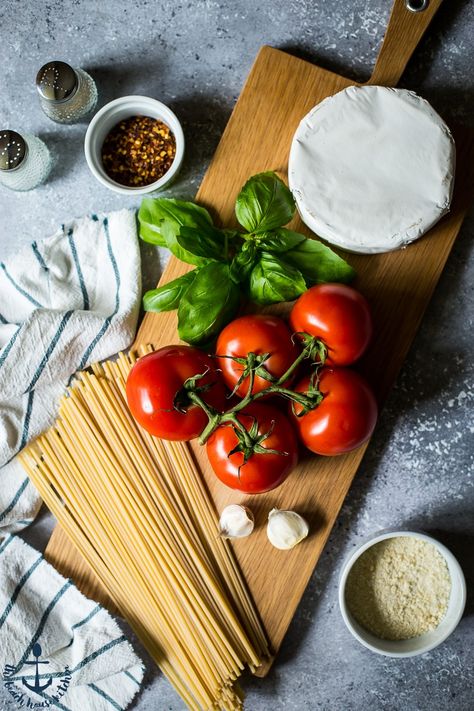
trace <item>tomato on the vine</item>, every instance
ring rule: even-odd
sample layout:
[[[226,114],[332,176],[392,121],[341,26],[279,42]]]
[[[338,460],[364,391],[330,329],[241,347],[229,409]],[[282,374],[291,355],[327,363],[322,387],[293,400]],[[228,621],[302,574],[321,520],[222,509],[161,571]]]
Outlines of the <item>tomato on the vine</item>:
[[[216,352],[224,381],[231,390],[235,389],[236,394],[242,398],[247,394],[249,386],[249,376],[244,377],[244,365],[231,358],[246,358],[249,353],[255,353],[258,357],[269,352],[269,356],[261,367],[266,369],[273,377],[280,378],[296,359],[299,352],[297,346],[293,343],[290,330],[282,319],[272,315],[264,314],[254,314],[240,317],[229,323],[222,331],[217,341]],[[271,381],[256,375],[251,393],[257,393],[271,386]]]
[[[164,347],[141,358],[135,363],[128,376],[126,387],[127,401],[132,414],[141,426],[152,435],[169,440],[189,440],[199,436],[209,420],[203,409],[189,400],[184,382],[197,375],[204,376],[196,380],[196,389],[202,388],[198,393],[206,403],[219,411],[224,411],[226,400],[225,389],[212,359],[196,348],[187,346],[174,345]]]
[[[280,485],[287,477],[298,461],[298,442],[291,424],[287,417],[274,407],[258,403],[250,405],[237,415],[239,421],[249,432],[255,423],[255,437],[260,443],[260,447],[274,452],[255,451],[244,463],[244,451],[231,452],[239,445],[239,439],[231,423],[221,424],[210,437],[207,443],[207,454],[212,467],[218,478],[229,487],[250,494],[266,492]]]
[[[372,320],[369,305],[364,296],[354,289],[344,284],[328,283],[315,286],[309,289],[299,297],[292,309],[290,316],[290,324],[294,332],[305,332],[323,341],[328,350],[327,364],[342,366],[349,365],[356,361],[365,351],[372,337]]]
[[[324,367],[320,371],[317,387],[323,397],[320,403],[314,409],[299,417],[302,410],[301,405],[295,403],[292,416],[301,440],[308,449],[317,454],[330,456],[345,453],[357,448],[369,439],[375,427],[377,416],[377,405],[372,390],[363,378],[352,369]],[[310,376],[306,376],[293,388],[298,392],[309,392],[311,381]]]

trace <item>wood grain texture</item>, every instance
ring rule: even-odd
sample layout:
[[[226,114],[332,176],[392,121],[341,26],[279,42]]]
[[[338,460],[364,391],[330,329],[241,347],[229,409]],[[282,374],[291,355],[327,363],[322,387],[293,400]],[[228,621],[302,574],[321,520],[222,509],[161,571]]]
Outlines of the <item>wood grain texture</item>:
[[[231,502],[242,502],[250,505],[256,516],[256,532],[247,540],[235,543],[234,549],[269,635],[273,649],[277,651],[331,530],[366,448],[341,457],[323,458],[307,455],[285,483],[275,491],[254,498],[241,495],[224,487],[210,471],[203,448],[195,445],[193,450],[218,511]],[[286,178],[289,147],[295,129],[306,112],[324,98],[350,85],[348,80],[269,47],[263,47],[258,56],[197,195],[197,200],[208,207],[216,219],[227,225],[234,223],[233,206],[239,189],[249,176],[260,171],[274,169]],[[474,136],[465,130],[454,133],[459,156],[453,210],[421,240],[398,252],[378,255],[349,255],[348,259],[358,271],[357,287],[366,294],[373,308],[376,336],[370,352],[360,366],[374,387],[380,404],[384,400],[403,362],[460,227],[472,195],[474,183]],[[267,513],[273,507],[295,509],[309,520],[311,536],[293,551],[283,552],[272,548],[266,539],[265,526]],[[74,580],[79,573],[84,591],[106,602],[75,552],[60,533],[54,533],[46,554],[61,571],[65,569]],[[147,314],[137,335],[137,343],[150,343],[159,346],[177,341],[176,313]],[[163,284],[185,272],[188,267],[172,257],[162,277]],[[310,234],[296,217],[292,225],[295,229]],[[279,311],[288,310],[285,304]]]
[[[384,39],[371,77],[368,83],[373,85],[396,86],[402,75],[410,58],[441,4],[442,0],[429,0],[428,5],[422,12],[412,12],[407,7],[407,0],[394,0],[392,9]],[[421,0],[410,0],[413,6]]]

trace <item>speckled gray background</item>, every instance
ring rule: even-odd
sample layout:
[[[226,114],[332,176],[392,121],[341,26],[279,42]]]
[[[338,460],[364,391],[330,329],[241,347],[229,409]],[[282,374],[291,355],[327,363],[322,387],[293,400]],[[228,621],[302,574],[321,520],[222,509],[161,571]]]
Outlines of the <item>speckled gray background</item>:
[[[467,711],[474,707],[472,649],[474,644],[473,555],[474,527],[472,482],[474,447],[473,397],[474,221],[472,215],[465,223],[396,386],[384,410],[374,438],[272,671],[265,680],[246,679],[247,708],[251,711],[323,709],[327,711],[371,710],[408,711]],[[135,203],[106,191],[89,174],[81,153],[85,124],[64,128],[49,121],[38,108],[33,81],[40,64],[55,57],[86,68],[98,82],[101,104],[122,94],[141,93],[157,97],[172,107],[182,119],[188,143],[186,164],[173,193],[192,197],[213,152],[258,49],[264,43],[282,48],[363,81],[369,76],[389,14],[390,0],[292,0],[166,2],[139,0],[3,1],[0,5],[0,126],[39,133],[54,153],[57,161],[49,183],[26,195],[0,190],[0,254],[2,259],[25,243],[51,233],[59,223],[84,212],[108,210]],[[376,656],[360,646],[345,629],[337,607],[337,581],[342,562],[353,546],[373,531],[396,526],[408,526],[433,531],[457,553],[465,569],[470,592],[465,618],[447,643],[421,658],[399,661]],[[474,5],[466,0],[446,0],[401,83],[420,92],[447,118],[474,125]],[[163,678],[149,666],[144,689],[133,707],[138,711],[179,711],[183,706]],[[45,516],[26,536],[38,547],[44,545],[51,523]],[[157,280],[161,262],[151,248],[147,253],[147,285]]]

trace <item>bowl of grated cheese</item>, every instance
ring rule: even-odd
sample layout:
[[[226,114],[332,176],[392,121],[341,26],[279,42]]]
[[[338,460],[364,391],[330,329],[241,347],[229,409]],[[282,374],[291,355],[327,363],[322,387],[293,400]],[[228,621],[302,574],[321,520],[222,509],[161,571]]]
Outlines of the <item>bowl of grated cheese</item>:
[[[423,533],[399,530],[378,534],[356,548],[344,563],[339,584],[339,604],[344,621],[349,630],[358,641],[374,652],[392,657],[410,657],[425,653],[442,643],[454,630],[462,617],[466,600],[466,583],[461,567],[452,553],[442,543]]]

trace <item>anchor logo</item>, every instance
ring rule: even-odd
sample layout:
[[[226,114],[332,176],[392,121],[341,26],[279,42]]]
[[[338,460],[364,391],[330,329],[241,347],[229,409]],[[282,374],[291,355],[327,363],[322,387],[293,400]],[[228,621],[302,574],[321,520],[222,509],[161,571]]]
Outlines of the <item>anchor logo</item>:
[[[31,649],[34,659],[25,662],[21,661],[20,666],[24,664],[35,667],[35,673],[23,676],[21,674],[17,676],[18,664],[5,664],[2,674],[0,670],[0,684],[3,676],[3,685],[7,691],[20,708],[27,708],[36,709],[49,707],[67,693],[72,679],[72,672],[67,664],[62,671],[40,674],[40,665],[49,665],[50,661],[40,659],[42,655],[42,646],[36,642]],[[42,696],[50,701],[39,703],[36,695]],[[51,687],[48,697],[42,692]],[[51,663],[54,670],[54,662]],[[19,685],[21,680],[23,686]],[[33,704],[32,698],[36,700]]]
[[[39,661],[39,657],[40,657],[42,653],[42,649],[39,643],[35,643],[32,650],[32,653],[35,659],[34,661],[26,661],[25,664],[30,665],[34,665],[36,669],[35,678],[34,684],[30,684],[26,679],[22,677],[22,684],[32,691],[39,693],[43,691],[49,687],[53,682],[52,676],[51,678],[50,676],[47,682],[43,684],[40,683],[39,672],[39,664],[49,664],[49,661]]]

